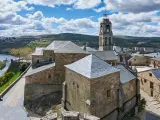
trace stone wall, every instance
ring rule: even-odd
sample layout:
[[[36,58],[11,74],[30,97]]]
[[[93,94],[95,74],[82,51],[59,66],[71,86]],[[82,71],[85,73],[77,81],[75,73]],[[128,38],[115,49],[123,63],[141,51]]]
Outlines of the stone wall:
[[[45,59],[43,55],[32,55],[32,66],[35,66],[37,64],[45,61]]]
[[[134,56],[134,58],[129,60],[128,63],[129,65],[136,66],[148,66],[150,62],[150,61],[149,57],[141,56]]]
[[[123,84],[122,83],[122,87],[124,94],[124,99],[123,97],[124,102],[126,102],[132,98],[136,95],[136,80],[134,80],[136,79],[132,80]]]
[[[160,68],[160,61],[155,61],[157,60],[150,59],[150,66],[154,68]]]
[[[55,78],[61,85],[65,80],[65,69],[64,65],[70,64],[78,60],[83,58],[84,57],[88,55],[89,54],[79,53],[73,53],[75,54],[71,53],[55,53],[55,61],[56,65],[55,72],[55,77],[57,78]]]
[[[55,61],[55,55],[53,50],[43,50],[43,55],[46,60],[51,61]]]
[[[156,77],[151,71],[144,71],[146,72],[142,72],[138,73],[138,77],[140,84],[140,88],[151,96],[151,92],[153,92],[153,97],[154,97],[158,100],[160,101],[160,82]],[[151,85],[153,82],[153,88],[152,90]],[[152,76],[150,76],[151,73]]]
[[[91,114],[99,117],[102,118],[114,110],[118,107],[118,94],[117,92],[119,88],[120,84],[120,71],[113,73],[105,76],[90,80],[91,84],[91,95],[89,100],[93,100],[94,101],[93,105],[90,106],[91,112]]]
[[[66,69],[66,86],[67,84],[66,89],[66,106],[65,106],[68,110],[72,110],[81,112],[90,114],[90,108],[86,103],[87,100],[90,100],[90,80],[89,80],[81,75],[77,73],[76,73],[71,70],[67,68]]]
[[[46,95],[52,93],[57,92],[62,90],[62,86],[60,85],[43,85],[39,84],[34,83],[30,84],[25,84],[24,97],[24,101],[26,102],[27,101],[31,101],[44,95]]]
[[[55,67],[55,66],[48,69],[35,73],[31,75],[25,77],[25,80],[26,84],[36,83],[43,84],[57,84],[57,81],[55,79],[55,74],[54,76],[55,71]]]

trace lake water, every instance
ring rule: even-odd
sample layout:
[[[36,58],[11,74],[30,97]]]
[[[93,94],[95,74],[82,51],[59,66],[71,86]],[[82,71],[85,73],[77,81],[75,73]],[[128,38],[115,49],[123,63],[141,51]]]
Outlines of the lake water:
[[[0,70],[0,76],[4,75],[3,74],[8,68],[11,62],[11,59],[16,60],[14,59],[18,59],[16,57],[9,55],[4,54],[0,54],[0,61],[7,60],[5,59],[9,60],[6,62],[6,67],[2,70]]]

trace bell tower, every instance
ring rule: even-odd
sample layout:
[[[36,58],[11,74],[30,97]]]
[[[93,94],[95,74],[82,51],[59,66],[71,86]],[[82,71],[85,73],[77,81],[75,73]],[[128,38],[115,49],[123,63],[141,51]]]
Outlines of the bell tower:
[[[100,51],[109,50],[113,50],[113,37],[112,28],[112,24],[110,20],[109,19],[106,14],[105,14],[103,18],[101,23],[100,24],[99,42],[99,49]]]

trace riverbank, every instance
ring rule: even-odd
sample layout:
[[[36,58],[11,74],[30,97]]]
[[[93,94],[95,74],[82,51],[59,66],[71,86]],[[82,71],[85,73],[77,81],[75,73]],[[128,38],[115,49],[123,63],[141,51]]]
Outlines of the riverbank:
[[[12,60],[10,65],[8,69],[5,73],[5,74],[0,77],[0,93],[1,93],[9,86],[18,78],[19,78],[19,77],[29,65],[30,64],[26,63],[20,62],[21,63]]]

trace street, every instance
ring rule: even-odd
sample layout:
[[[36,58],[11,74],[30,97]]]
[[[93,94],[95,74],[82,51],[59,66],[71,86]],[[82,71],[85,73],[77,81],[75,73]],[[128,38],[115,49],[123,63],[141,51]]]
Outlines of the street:
[[[24,91],[25,79],[24,77],[22,78],[18,81],[16,85],[14,85],[8,93],[4,96],[3,101],[0,101],[0,120],[29,120],[25,111],[23,108],[23,103]]]

